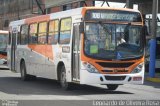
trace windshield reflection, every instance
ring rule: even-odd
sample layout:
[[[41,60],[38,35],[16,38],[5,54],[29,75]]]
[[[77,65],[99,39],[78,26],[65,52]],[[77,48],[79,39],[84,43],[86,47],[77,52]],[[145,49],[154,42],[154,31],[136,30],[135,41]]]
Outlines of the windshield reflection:
[[[122,59],[135,58],[139,57],[143,55],[143,49],[141,39],[142,26],[137,26],[129,24],[105,24],[100,22],[98,23],[86,23],[85,30],[86,30],[85,37],[85,54],[94,58],[107,59]]]

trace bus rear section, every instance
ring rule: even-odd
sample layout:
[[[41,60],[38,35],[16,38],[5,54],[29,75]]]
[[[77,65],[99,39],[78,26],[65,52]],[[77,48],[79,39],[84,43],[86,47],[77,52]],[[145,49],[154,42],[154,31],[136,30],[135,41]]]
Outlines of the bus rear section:
[[[122,84],[143,84],[144,78],[144,43],[145,39],[143,25],[143,20],[140,13],[136,11],[129,9],[121,9],[89,7],[84,7],[82,8],[74,9],[65,11],[31,18],[17,21],[11,22],[10,26],[11,30],[11,42],[9,46],[9,54],[8,56],[10,69],[21,73],[21,77],[23,80],[27,80],[29,76],[35,76],[58,80],[63,88],[68,89],[70,84],[70,83],[89,84],[100,84],[107,85],[108,89],[113,90],[117,89],[118,86]]]
[[[8,37],[8,33],[9,35],[8,31],[0,30],[0,64],[7,64],[7,49]]]

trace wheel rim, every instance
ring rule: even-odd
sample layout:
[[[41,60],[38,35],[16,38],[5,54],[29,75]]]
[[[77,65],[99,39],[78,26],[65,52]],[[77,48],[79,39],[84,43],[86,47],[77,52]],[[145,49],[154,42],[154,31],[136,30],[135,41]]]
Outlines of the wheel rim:
[[[61,83],[62,87],[66,87],[66,74],[67,73],[63,72],[61,74]]]

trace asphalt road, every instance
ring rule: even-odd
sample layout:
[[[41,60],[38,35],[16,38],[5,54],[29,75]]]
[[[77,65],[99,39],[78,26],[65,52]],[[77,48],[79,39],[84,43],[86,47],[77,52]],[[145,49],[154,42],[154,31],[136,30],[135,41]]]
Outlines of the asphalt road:
[[[13,106],[50,106],[52,103],[52,106],[64,105],[65,106],[80,106],[82,105],[87,106],[86,103],[90,105],[95,105],[94,101],[92,100],[160,100],[160,83],[156,83],[145,81],[144,85],[132,85],[128,84],[120,86],[116,91],[108,91],[105,85],[74,85],[72,90],[66,91],[62,90],[59,85],[60,84],[56,81],[47,79],[39,78],[37,80],[33,81],[29,81],[25,82],[20,79],[20,74],[18,73],[14,73],[8,70],[0,70],[0,97],[1,103],[0,101],[0,106],[11,106],[6,104],[8,104],[8,103],[13,105],[14,103],[15,105]],[[17,102],[18,105],[16,105]],[[11,100],[13,101],[8,101]]]

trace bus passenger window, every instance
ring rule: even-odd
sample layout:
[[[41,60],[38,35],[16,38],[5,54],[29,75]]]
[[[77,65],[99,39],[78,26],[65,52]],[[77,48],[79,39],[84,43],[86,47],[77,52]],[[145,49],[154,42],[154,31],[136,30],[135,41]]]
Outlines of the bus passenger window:
[[[71,24],[72,26],[71,18],[64,18],[66,19],[62,19],[61,22],[60,35],[60,39],[59,43],[62,44],[69,44],[70,43],[71,31]]]
[[[31,44],[35,44],[39,41],[36,40],[38,40],[37,31],[37,23],[33,23],[35,24],[31,24],[30,27],[30,36],[29,43]]]
[[[47,22],[41,22],[43,23],[39,23],[39,27],[38,40],[38,44],[45,44],[46,43],[46,39],[47,27]]]
[[[50,21],[49,26],[49,31],[48,40],[48,44],[57,44],[58,38],[58,32],[59,24],[58,26],[59,22],[58,20],[52,20],[54,21]]]
[[[25,25],[21,26],[20,39],[20,44],[23,45],[27,44],[28,42],[28,25]]]

